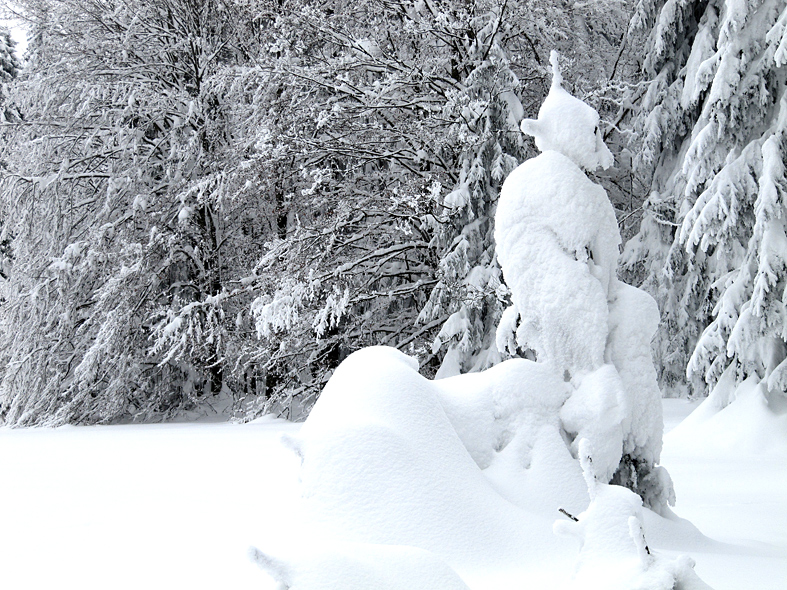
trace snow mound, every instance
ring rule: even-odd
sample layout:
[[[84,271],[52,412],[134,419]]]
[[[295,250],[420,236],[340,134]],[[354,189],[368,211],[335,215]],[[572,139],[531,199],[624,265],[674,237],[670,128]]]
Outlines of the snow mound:
[[[679,425],[667,435],[672,443],[691,449],[696,454],[734,455],[755,453],[764,456],[774,455],[787,459],[787,405],[781,392],[770,393],[765,382],[760,381],[754,374],[736,386],[732,366],[722,376],[708,397]]]
[[[410,590],[417,588],[423,590],[470,590],[460,577],[443,561],[430,552],[411,547],[384,545],[337,543],[332,541],[324,547],[317,547],[313,544],[290,551],[263,552],[255,548],[250,549],[250,557],[285,589],[294,590]]]
[[[510,502],[524,509],[541,514],[554,514],[557,509],[581,510],[588,502],[586,487],[579,466],[566,445],[559,411],[572,391],[570,385],[558,377],[548,366],[521,359],[511,359],[480,373],[472,373],[435,381],[436,393],[450,421],[468,452],[496,491]]]
[[[624,394],[618,372],[609,364],[584,377],[578,388],[558,377],[551,366],[514,358],[484,372],[431,381],[419,375],[417,361],[390,347],[370,347],[351,354],[336,370],[299,433],[283,442],[300,457],[301,512],[306,527],[297,537],[310,540],[288,551],[277,545],[275,551],[255,552],[253,558],[286,588],[321,590],[325,588],[475,588],[562,587],[579,581],[581,588],[602,588],[601,579],[613,580],[612,588],[623,588],[634,579],[642,590],[672,589],[663,580],[677,581],[693,577],[689,562],[663,560],[648,553],[642,530],[642,499],[628,489],[599,482],[609,479],[624,442],[619,396]],[[575,535],[582,542],[576,579],[568,580],[566,565],[572,561],[570,545],[553,531]],[[553,525],[558,508],[579,515],[579,522]],[[571,445],[573,424],[577,435],[589,437]]]
[[[561,383],[550,381],[542,368],[528,361],[516,362],[516,370],[498,369],[502,386],[486,385],[474,378],[453,398],[448,393],[461,377],[432,382],[418,374],[416,361],[393,348],[371,347],[352,354],[337,368],[296,439],[289,442],[302,457],[301,478],[304,500],[312,521],[339,538],[351,542],[415,546],[433,552],[455,567],[489,566],[515,562],[530,554],[558,552],[558,541],[549,534],[551,519],[516,509],[493,488],[478,466],[493,463],[495,450],[516,437],[517,425],[527,421],[521,417],[521,408],[548,408],[549,389],[556,384],[558,400],[566,395]],[[508,389],[516,372],[520,390],[529,401],[522,402]]]
[[[643,508],[641,498],[630,490],[616,485],[610,485],[599,482],[593,473],[593,449],[589,441],[583,439],[579,444],[580,459],[591,499],[589,507],[571,521],[561,520],[554,522],[555,534],[573,537],[580,541],[580,550],[573,582],[570,587],[585,590],[702,590],[710,588],[693,572],[694,563],[690,558],[683,556],[673,559],[657,555],[648,547],[643,526]]]

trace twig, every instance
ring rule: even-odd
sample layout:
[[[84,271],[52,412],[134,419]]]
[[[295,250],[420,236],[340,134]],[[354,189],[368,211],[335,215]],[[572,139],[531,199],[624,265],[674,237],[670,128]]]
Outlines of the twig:
[[[576,522],[580,522],[578,518],[571,514],[561,507],[557,510],[572,520]]]

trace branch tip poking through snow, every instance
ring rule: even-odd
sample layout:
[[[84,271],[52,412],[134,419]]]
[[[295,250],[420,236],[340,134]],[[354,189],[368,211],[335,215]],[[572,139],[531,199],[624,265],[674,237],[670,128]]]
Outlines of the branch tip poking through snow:
[[[558,86],[562,87],[563,81],[562,75],[560,70],[559,61],[559,53],[555,50],[551,50],[550,55],[550,61],[552,68],[552,86]]]

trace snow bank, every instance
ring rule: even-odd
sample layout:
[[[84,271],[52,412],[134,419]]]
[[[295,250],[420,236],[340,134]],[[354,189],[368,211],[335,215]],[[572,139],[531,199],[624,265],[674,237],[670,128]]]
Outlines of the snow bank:
[[[760,381],[756,375],[752,375],[736,387],[732,366],[723,375],[708,397],[678,426],[669,434],[675,445],[684,445],[695,453],[716,455],[723,454],[737,455],[755,452],[763,456],[774,456],[787,459],[787,405],[781,392],[769,393],[766,383]]]
[[[319,568],[345,582],[355,568],[373,568],[372,559],[390,579],[384,583],[371,571],[372,589],[394,583],[400,576],[414,589],[428,586],[434,580],[452,582],[444,560],[417,548],[378,557],[376,548],[340,543],[333,537],[319,537],[307,523],[295,527],[301,507],[297,478],[300,467],[296,456],[278,443],[282,433],[296,436],[302,425],[267,419],[250,424],[171,424],[43,429],[0,429],[1,504],[7,507],[0,530],[0,563],[3,587],[19,590],[133,588],[246,589],[273,590],[281,587],[245,557],[252,544],[280,563],[290,563],[296,585],[321,584]],[[643,509],[646,536],[652,555],[676,557],[676,552],[690,552],[699,575],[717,590],[782,590],[787,576],[787,460],[778,455],[747,451],[695,452],[695,445],[682,445],[669,434],[665,437],[664,460],[674,477],[679,496],[675,511],[721,543],[710,542],[685,520],[667,520]],[[565,588],[578,554],[578,541],[565,538],[566,548],[551,562],[539,552],[475,577],[463,574],[465,584],[473,589]],[[669,424],[678,424],[695,405],[683,400],[663,400]],[[569,522],[552,508],[532,506],[529,511]],[[417,577],[397,569],[400,557],[412,565]],[[578,516],[589,507],[586,490],[584,504],[567,512]],[[535,446],[528,475],[537,469],[539,452]],[[482,472],[488,477],[496,462]]]
[[[655,557],[645,548],[642,499],[627,488],[604,484],[619,459],[624,439],[618,396],[623,390],[619,376],[612,364],[586,375],[577,389],[554,374],[552,366],[514,358],[482,373],[429,381],[418,374],[416,361],[393,348],[373,347],[354,352],[336,370],[297,437],[288,437],[285,443],[301,457],[300,480],[309,529],[301,535],[313,541],[288,552],[281,549],[255,553],[257,562],[286,587],[319,590],[323,588],[402,587],[456,588],[459,580],[474,588],[513,588],[536,583],[558,588],[641,588],[645,590],[704,588],[691,570],[691,561]],[[552,531],[558,508],[580,515],[578,523],[556,523],[553,530],[581,539],[575,578],[565,566],[576,559],[569,545]],[[568,445],[572,430],[584,438],[576,445]],[[410,572],[398,573],[410,558],[414,565]]]
[[[681,400],[663,400],[671,413],[678,409],[684,414],[696,409],[664,437],[663,460],[674,480],[677,497],[674,509],[677,515],[689,521],[713,541],[689,530],[687,521],[679,522],[682,530],[673,530],[663,522],[648,523],[649,536],[662,547],[691,552],[697,563],[697,573],[717,590],[747,588],[782,590],[787,579],[787,426],[783,409],[773,403],[763,385],[754,375],[736,387],[731,375],[724,375],[710,395],[698,405]]]
[[[302,457],[301,479],[304,498],[311,520],[343,541],[412,546],[431,551],[459,570],[506,565],[534,554],[560,554],[559,542],[548,534],[551,519],[516,509],[491,487],[473,456],[483,465],[492,462],[492,450],[515,437],[516,409],[529,404],[518,401],[505,387],[486,388],[499,394],[485,401],[478,391],[478,381],[464,389],[468,404],[445,399],[451,383],[462,377],[432,383],[417,373],[417,362],[393,348],[371,347],[352,354],[336,370],[297,437],[289,443]],[[518,363],[520,379],[530,368],[535,378],[531,407],[548,396],[551,383],[534,363]],[[458,431],[472,444],[465,448]],[[458,423],[455,429],[449,415]]]

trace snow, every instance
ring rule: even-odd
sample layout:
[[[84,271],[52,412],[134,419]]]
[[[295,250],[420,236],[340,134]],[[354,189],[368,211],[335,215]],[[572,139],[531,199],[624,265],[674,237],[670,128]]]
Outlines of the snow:
[[[472,576],[476,571],[518,562],[537,552],[545,559],[560,552],[560,542],[548,534],[554,517],[518,511],[490,486],[472,455],[487,464],[491,452],[516,435],[518,397],[505,387],[492,387],[491,395],[478,387],[493,380],[471,378],[471,383],[455,391],[450,385],[465,381],[463,376],[432,382],[417,374],[417,362],[392,348],[371,347],[354,353],[338,367],[293,444],[302,458],[301,478],[305,508],[311,521],[324,532],[347,542],[413,546],[432,552],[463,574]],[[542,389],[531,393],[535,407],[552,393],[551,382],[537,383],[544,372],[535,363],[524,361],[497,370],[505,385],[511,386],[510,371],[517,371],[518,382],[535,381]],[[466,399],[455,399],[453,411],[446,412],[440,399],[457,393]],[[457,432],[476,442],[469,453]],[[456,429],[448,416],[457,420]]]
[[[0,570],[14,588],[124,586],[268,588],[306,590],[341,588],[473,590],[545,587],[561,590],[700,590],[713,587],[776,588],[787,561],[784,520],[787,447],[787,402],[754,375],[736,387],[730,369],[704,403],[669,433],[662,449],[663,413],[649,346],[660,317],[651,296],[616,279],[620,236],[608,196],[581,170],[611,165],[611,155],[601,140],[597,112],[562,90],[556,54],[552,54],[553,86],[536,119],[521,123],[544,153],[513,170],[503,186],[496,216],[497,255],[514,303],[502,319],[498,343],[535,349],[540,362],[513,358],[481,373],[449,376],[433,381],[420,376],[418,361],[390,347],[370,347],[351,354],[334,372],[305,423],[301,427],[268,419],[244,426],[216,424],[16,431],[0,430],[0,470],[12,484],[0,487],[5,523],[0,538]],[[313,327],[319,332],[344,313],[346,294],[337,291]],[[712,540],[682,516],[696,514],[703,528],[705,504],[715,497],[729,502],[713,504]],[[691,500],[675,502],[670,476],[659,462],[662,451],[667,468],[674,466]],[[468,319],[459,312],[447,323],[438,340],[461,332]],[[750,537],[751,519],[768,522],[765,537]],[[750,498],[758,498],[756,509],[746,509],[745,524],[734,511]],[[670,405],[670,426],[684,416],[685,406]],[[255,314],[268,314],[275,302],[255,302]],[[485,282],[484,273],[471,273],[467,280]]]
[[[608,323],[607,288],[616,267],[619,238],[614,212],[604,190],[593,182],[567,157],[555,151],[548,151],[522,164],[508,176],[502,188],[496,216],[495,239],[498,258],[519,313],[526,312],[522,322],[537,325],[542,339],[529,345],[558,365],[580,370],[589,370],[602,364]],[[600,281],[591,269],[599,269],[604,277]]]
[[[250,554],[259,566],[287,588],[295,590],[411,590],[415,588],[426,590],[468,590],[468,587],[454,571],[432,553],[411,547],[388,545],[354,544],[332,542],[318,545],[312,540],[288,551],[276,550],[277,559],[253,548]]]
[[[714,542],[695,538],[692,542],[697,548],[691,553],[697,562],[696,573],[716,590],[744,588],[772,589],[783,588],[787,575],[787,420],[784,407],[775,411],[767,407],[762,387],[751,378],[736,388],[730,388],[730,380],[722,378],[712,394],[701,403],[677,399],[664,400],[666,433],[662,458],[672,474],[677,496],[676,513],[690,521]],[[723,408],[720,403],[724,397],[734,400]]]
[[[648,507],[665,514],[673,497],[668,473],[657,465],[661,448],[660,394],[649,346],[660,320],[656,304],[650,295],[617,280],[620,237],[614,210],[604,189],[590,180],[584,171],[611,164],[612,158],[600,135],[597,112],[562,89],[556,54],[552,54],[553,84],[536,120],[523,120],[522,130],[533,135],[542,153],[518,166],[503,183],[495,217],[495,236],[497,257],[511,295],[512,307],[503,314],[496,339],[501,351],[533,350],[538,361],[551,367],[556,377],[571,383],[570,394],[559,412],[560,426],[569,439],[572,455],[577,456],[579,441],[586,440],[594,449],[592,472],[605,483],[614,480],[641,495]]]
[[[274,554],[297,579],[293,588],[355,588],[346,579],[374,580],[374,588],[462,588],[440,558],[424,550],[391,546],[361,546],[302,535],[304,524],[297,514],[299,458],[280,442],[281,435],[297,436],[302,425],[267,419],[249,424],[180,424],[129,426],[63,427],[56,429],[0,430],[1,505],[5,508],[0,529],[0,566],[3,587],[17,590],[49,588],[101,589],[106,588],[253,588],[271,590],[276,587],[272,577],[248,558],[249,545]],[[703,439],[714,430],[722,439],[728,425],[715,422],[713,416],[682,421],[699,404],[681,399],[663,399],[667,434],[662,457],[675,482],[678,500],[675,510],[713,540],[704,537],[686,520],[667,521],[644,510],[644,524],[650,550],[669,560],[686,553],[697,562],[696,573],[716,590],[782,590],[787,572],[787,455],[779,445],[770,454],[747,446],[720,450]],[[523,557],[522,561],[463,582],[471,588],[487,588],[498,580],[511,585],[522,576],[551,582],[540,587],[554,587],[573,572],[578,544],[569,537],[559,559],[543,563],[541,550]],[[740,432],[762,425],[744,411],[737,416]],[[783,427],[771,433],[787,444],[787,432]],[[551,520],[562,518],[558,513],[537,508]],[[733,419],[739,407],[733,404],[724,410]],[[552,544],[553,532],[540,530]],[[692,433],[699,420],[704,430]],[[329,582],[338,575],[343,585]]]
[[[255,535],[277,522],[286,523],[292,518],[278,510],[294,492],[297,461],[278,444],[281,433],[297,431],[301,426],[280,421],[266,420],[240,427],[227,424],[181,424],[16,430],[0,429],[0,504],[4,507],[0,529],[0,586],[16,590],[52,588],[82,589],[115,588],[260,588],[260,571],[245,557]]]
[[[534,137],[536,145],[541,152],[556,151],[564,154],[580,166],[591,171],[600,167],[607,169],[613,164],[613,156],[604,144],[599,125],[600,117],[594,109],[580,100],[572,96],[562,88],[562,81],[557,62],[557,54],[553,51],[551,55],[553,78],[551,88],[540,109],[537,120],[525,119],[520,123],[523,132]]]

